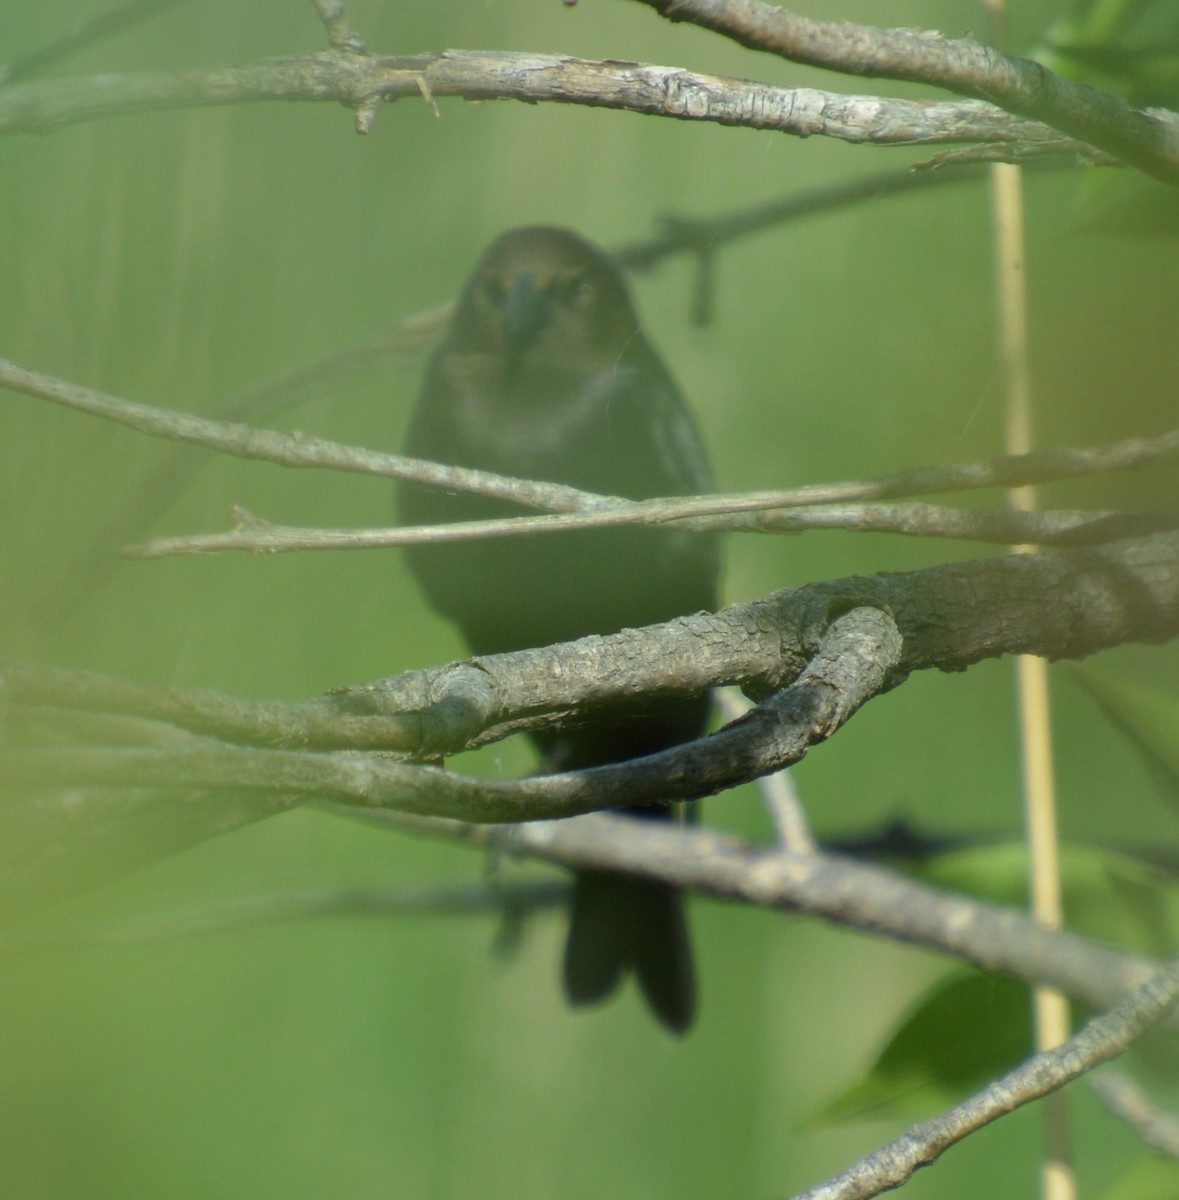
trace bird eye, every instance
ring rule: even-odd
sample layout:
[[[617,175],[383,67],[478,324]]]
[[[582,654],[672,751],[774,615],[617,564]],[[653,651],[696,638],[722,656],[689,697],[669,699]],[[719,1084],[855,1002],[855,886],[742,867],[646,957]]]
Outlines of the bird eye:
[[[592,285],[588,275],[578,273],[558,277],[553,282],[550,289],[552,295],[555,300],[568,304],[586,304],[592,299]]]

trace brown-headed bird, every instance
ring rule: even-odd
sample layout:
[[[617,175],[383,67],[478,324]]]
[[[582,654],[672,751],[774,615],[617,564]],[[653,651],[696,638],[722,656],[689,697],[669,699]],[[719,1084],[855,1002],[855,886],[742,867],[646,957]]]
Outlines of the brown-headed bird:
[[[570,230],[527,226],[504,234],[491,244],[462,292],[446,339],[429,362],[404,450],[416,457],[636,499],[710,491],[710,471],[696,427],[676,384],[642,330],[620,270],[604,253]],[[456,623],[475,655],[518,650],[636,627],[715,606],[719,563],[715,538],[670,529],[620,528],[411,546],[408,559],[434,609]],[[685,1033],[694,1019],[696,988],[680,894],[665,885],[610,873],[580,872],[576,877],[563,974],[566,997],[575,1006],[605,999],[632,969],[651,1007],[666,1028]],[[702,734],[708,716],[708,696],[700,695],[630,701],[597,710],[582,720],[532,734],[547,773],[585,768],[654,753]],[[401,518],[414,525],[519,515],[526,510],[508,502],[403,484],[400,495]],[[626,810],[637,816],[668,816],[666,806]]]

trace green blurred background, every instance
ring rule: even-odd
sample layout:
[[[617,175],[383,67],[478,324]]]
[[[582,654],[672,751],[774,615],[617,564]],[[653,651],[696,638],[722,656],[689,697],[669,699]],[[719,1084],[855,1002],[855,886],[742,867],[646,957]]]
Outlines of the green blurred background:
[[[680,1045],[657,1030],[632,992],[588,1015],[563,1009],[556,977],[563,918],[539,916],[510,962],[495,957],[493,920],[450,917],[292,925],[113,951],[10,957],[0,995],[0,1191],[10,1197],[664,1197],[781,1196],[819,1181],[900,1128],[894,1119],[815,1128],[806,1119],[859,1079],[899,1015],[945,966],[934,957],[805,922],[699,901],[694,907],[703,1007],[698,1029]],[[163,407],[210,414],[235,391],[361,339],[452,296],[487,241],[507,226],[538,221],[566,224],[609,246],[651,234],[664,213],[704,215],[908,164],[923,155],[556,106],[404,101],[384,110],[366,139],[339,106],[262,104],[128,116],[0,142],[0,355],[56,376]],[[694,402],[725,491],[867,476],[911,465],[974,459],[1001,451],[1002,399],[995,357],[987,189],[965,183],[809,219],[735,244],[719,257],[715,324],[702,331],[689,322],[692,264],[677,259],[635,282],[646,324]],[[459,639],[424,607],[396,551],[131,562],[59,620],[60,583],[134,485],[171,451],[163,443],[11,393],[0,393],[0,653],[164,683],[289,701],[459,655]],[[1104,218],[1159,186],[1087,173],[1028,180],[1028,277],[1039,443],[1082,445],[1173,425],[1179,252],[1173,239],[1133,237],[1135,223]],[[917,678],[869,707],[795,773],[817,830],[831,838],[903,815],[935,829],[1018,830],[1020,811],[1010,663]],[[78,901],[76,914],[140,913],[313,885],[463,883],[484,876],[480,855],[297,811],[211,843]],[[349,11],[373,52],[405,54],[452,47],[546,51],[644,61],[859,93],[875,90],[754,54],[621,0],[410,3],[352,0]],[[194,0],[61,64],[55,75],[222,65],[322,49],[324,36],[310,4]],[[1171,843],[1179,830],[1139,762],[1067,677],[1055,691],[1064,833],[1084,840],[1124,835]],[[210,457],[184,498],[148,523],[156,533],[223,529],[231,503],[287,524],[376,526],[391,519],[389,485]],[[734,602],[811,579],[929,564],[992,550],[864,536],[816,535],[730,543],[724,597]],[[398,447],[422,365],[413,360],[347,384],[275,424],[386,450]],[[1034,1195],[1035,1111],[988,1130],[909,1185],[911,1196]],[[11,0],[0,8],[0,61],[33,49],[104,6],[102,0]],[[976,0],[853,0],[815,15],[960,32],[984,26]],[[1051,489],[1046,503],[1130,507],[1174,502],[1174,469],[1166,467]],[[1094,1194],[1136,1159],[1136,1146],[1082,1095],[1077,1105],[1079,1165]],[[1170,649],[1123,648],[1102,663],[1127,680],[1166,685],[1177,663]],[[746,789],[708,803],[705,820],[752,836],[767,835],[757,795]],[[1013,13],[1012,43],[1027,46],[1058,13],[1053,0],[1031,0]],[[525,771],[528,750],[507,744],[462,763],[466,770]]]

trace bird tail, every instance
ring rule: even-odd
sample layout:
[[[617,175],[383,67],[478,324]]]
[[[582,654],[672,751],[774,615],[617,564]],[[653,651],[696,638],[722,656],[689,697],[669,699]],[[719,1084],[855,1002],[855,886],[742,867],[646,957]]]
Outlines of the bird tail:
[[[665,884],[605,872],[585,871],[576,873],[569,931],[565,949],[563,980],[566,997],[572,1006],[589,1005],[606,999],[632,969],[653,1013],[668,1030],[681,1036],[690,1029],[696,1013],[696,985],[683,900],[678,890]]]

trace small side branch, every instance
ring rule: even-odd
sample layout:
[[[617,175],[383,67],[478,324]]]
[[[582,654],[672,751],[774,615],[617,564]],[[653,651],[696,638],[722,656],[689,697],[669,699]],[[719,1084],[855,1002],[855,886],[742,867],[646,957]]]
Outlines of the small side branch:
[[[948,1148],[1002,1116],[1056,1091],[1096,1067],[1120,1055],[1169,1013],[1179,998],[1179,961],[1160,968],[1129,997],[1107,1013],[1095,1018],[1065,1043],[1039,1054],[939,1118],[914,1126],[902,1137],[871,1154],[834,1179],[798,1196],[795,1200],[863,1200],[902,1185],[920,1168],[931,1164]]]
[[[676,523],[699,532],[766,533],[794,534],[809,530],[839,530],[855,533],[886,533],[1007,545],[1022,544],[1056,547],[1092,545],[1179,527],[1179,514],[1160,512],[1011,511],[951,508],[924,504],[870,505],[829,505],[761,510],[786,493],[752,493],[728,496],[669,498],[635,503],[607,501],[593,512],[540,515],[424,526],[365,529],[325,529],[274,524],[238,506],[233,507],[234,528],[226,532],[158,537],[122,548],[124,556],[141,559],[230,552],[277,553],[374,549],[642,524]],[[715,515],[696,515],[715,511],[721,505],[731,511]]]
[[[1088,1082],[1110,1113],[1122,1120],[1153,1150],[1172,1159],[1179,1159],[1179,1117],[1153,1103],[1138,1084],[1128,1076],[1112,1069],[1093,1074]]]
[[[777,840],[784,850],[795,853],[814,853],[818,848],[793,778],[788,771],[781,771],[761,778],[759,788],[774,827]],[[717,694],[718,705],[727,722],[737,720],[750,711],[751,705],[737,693],[729,689],[721,689]]]
[[[507,477],[488,472],[448,466],[295,434],[288,434],[166,410],[113,396],[0,359],[0,386],[133,428],[147,435],[199,445],[236,457],[274,462],[287,467],[329,469],[380,476],[511,500],[529,507],[579,514],[568,524],[665,523],[777,509],[999,487],[1012,487],[1138,466],[1179,450],[1179,429],[1150,438],[1134,438],[1098,447],[1053,449],[958,466],[913,468],[882,479],[813,485],[771,491],[632,502],[556,484]],[[436,526],[430,540],[472,536],[468,526]],[[511,521],[476,523],[479,536],[515,531]],[[738,523],[722,525],[700,524],[700,529],[741,529]]]
[[[107,37],[112,36],[177,4],[181,0],[125,0],[112,9],[83,20],[54,41],[0,66],[0,86],[51,67],[54,63]]]
[[[330,469],[406,480],[508,499],[534,507],[568,510],[594,505],[602,498],[566,486],[514,480],[487,472],[447,467],[397,455],[385,454],[298,434],[287,435],[231,422],[217,421],[140,404],[54,378],[0,359],[0,386],[127,426],[151,436],[200,445],[235,457],[275,462],[287,467]]]
[[[345,53],[361,55],[366,54],[365,43],[350,23],[341,0],[311,0],[325,28],[331,45],[337,50]]]

